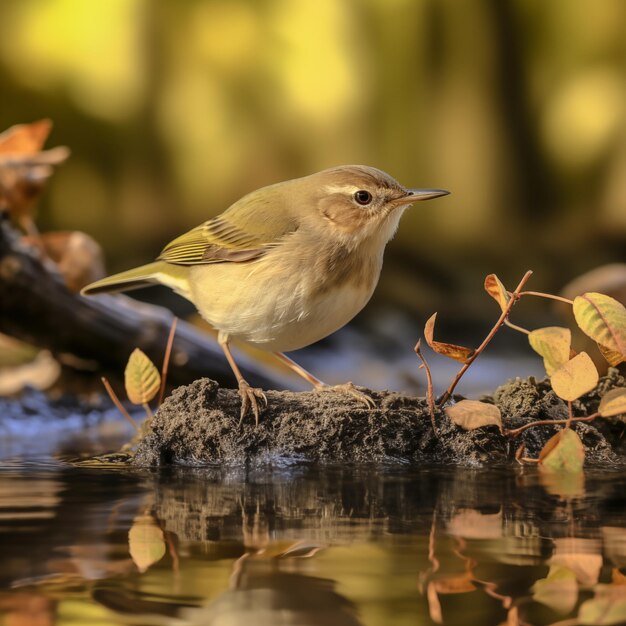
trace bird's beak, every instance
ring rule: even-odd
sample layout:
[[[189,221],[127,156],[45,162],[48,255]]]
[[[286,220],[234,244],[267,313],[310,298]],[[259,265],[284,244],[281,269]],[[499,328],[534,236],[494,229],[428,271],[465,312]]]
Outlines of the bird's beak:
[[[436,189],[407,189],[405,195],[395,200],[396,205],[400,205],[411,204],[418,201],[427,200],[447,195],[451,192],[446,190]]]

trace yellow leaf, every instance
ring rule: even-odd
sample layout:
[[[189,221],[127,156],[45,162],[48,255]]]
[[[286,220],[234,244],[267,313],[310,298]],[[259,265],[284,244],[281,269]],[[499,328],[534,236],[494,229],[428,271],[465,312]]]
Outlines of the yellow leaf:
[[[598,348],[602,355],[608,363],[610,365],[614,367],[626,361],[626,356],[620,353],[610,349],[603,345],[598,343]]]
[[[424,335],[427,343],[435,352],[453,359],[464,364],[473,354],[474,350],[465,347],[447,343],[439,342],[434,340],[434,327],[437,313],[434,313],[427,321],[424,328]]]
[[[570,358],[571,331],[569,329],[560,327],[547,327],[540,328],[529,333],[528,338],[530,344],[534,351],[543,357],[547,375],[550,376],[560,367],[566,363]]]
[[[551,378],[551,384],[554,391],[561,399],[568,401],[572,401],[577,399],[584,394],[592,390],[597,384],[599,379],[597,370],[591,359],[586,352],[581,352],[556,370]]]
[[[549,607],[560,614],[566,614],[573,610],[576,605],[578,598],[578,585],[575,574],[569,568],[558,565],[553,565],[550,570],[546,578],[537,580],[532,587],[533,597],[534,600]]]
[[[610,417],[622,414],[626,414],[626,388],[617,388],[607,392],[602,398],[598,410],[602,417]]]
[[[157,369],[149,358],[139,349],[135,349],[130,356],[128,363],[125,370],[125,386],[129,400],[135,404],[144,404],[152,400],[160,388],[161,382],[161,378]]]
[[[152,565],[160,560],[166,552],[166,548],[163,531],[158,525],[154,518],[149,515],[143,515],[135,518],[129,532],[128,539],[130,556],[140,572],[144,572]]]
[[[490,425],[495,425],[502,429],[502,423],[500,410],[497,406],[474,400],[463,400],[453,405],[445,408],[445,412],[455,424],[466,430],[471,430]]]
[[[509,294],[502,283],[495,274],[490,274],[485,278],[484,287],[488,294],[497,301],[503,311],[504,311],[508,305],[510,298]]]
[[[560,431],[549,440],[544,446],[539,457],[539,467],[540,471],[549,472],[581,472],[584,462],[584,447],[578,435],[572,430],[567,428]]]
[[[576,321],[583,332],[610,351],[621,355],[626,359],[626,308],[618,301],[606,295],[593,292],[589,292],[575,298],[573,306],[573,310]]]

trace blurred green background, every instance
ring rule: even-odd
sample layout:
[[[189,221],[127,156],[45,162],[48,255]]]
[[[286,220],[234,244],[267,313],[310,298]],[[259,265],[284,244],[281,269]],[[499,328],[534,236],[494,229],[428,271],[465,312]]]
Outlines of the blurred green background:
[[[139,0],[4,0],[0,5],[0,128],[49,116],[56,123],[49,145],[70,145],[72,157],[54,176],[37,219],[41,229],[79,229],[94,235],[103,245],[111,272],[151,260],[172,237],[216,214],[251,189],[342,163],[365,163],[386,170],[408,186],[443,187],[453,191],[450,197],[408,211],[389,250],[376,302],[401,306],[418,316],[448,309],[470,314],[495,305],[481,295],[483,275],[495,271],[510,288],[528,267],[536,271],[531,288],[555,291],[575,275],[603,263],[626,260],[626,4],[622,1],[456,0],[188,0],[180,3]]]

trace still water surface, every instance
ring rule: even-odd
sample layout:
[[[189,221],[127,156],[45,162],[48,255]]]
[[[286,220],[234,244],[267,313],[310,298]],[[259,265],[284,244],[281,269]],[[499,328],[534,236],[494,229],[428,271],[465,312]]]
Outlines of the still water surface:
[[[142,624],[146,625],[326,625],[330,626],[452,624],[485,626],[504,624],[626,624],[626,474],[588,472],[584,480],[542,482],[534,470],[400,469],[363,468],[359,469],[296,467],[272,471],[235,472],[184,469],[156,472],[80,467],[58,462],[5,462],[0,472],[0,625],[9,626]]]

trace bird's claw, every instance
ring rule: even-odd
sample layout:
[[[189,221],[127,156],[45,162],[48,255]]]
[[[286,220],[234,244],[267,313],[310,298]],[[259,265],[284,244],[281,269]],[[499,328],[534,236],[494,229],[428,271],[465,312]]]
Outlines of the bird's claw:
[[[247,413],[251,410],[255,418],[255,423],[258,428],[259,418],[261,410],[259,406],[259,399],[263,405],[264,410],[267,406],[267,399],[262,389],[252,387],[244,380],[239,381],[239,393],[242,399],[239,426],[240,426]]]
[[[325,392],[328,391],[343,393],[351,396],[361,403],[365,404],[368,409],[374,409],[376,406],[374,399],[365,393],[357,389],[355,385],[351,382],[332,386],[328,385],[324,385],[316,388],[317,391]]]

